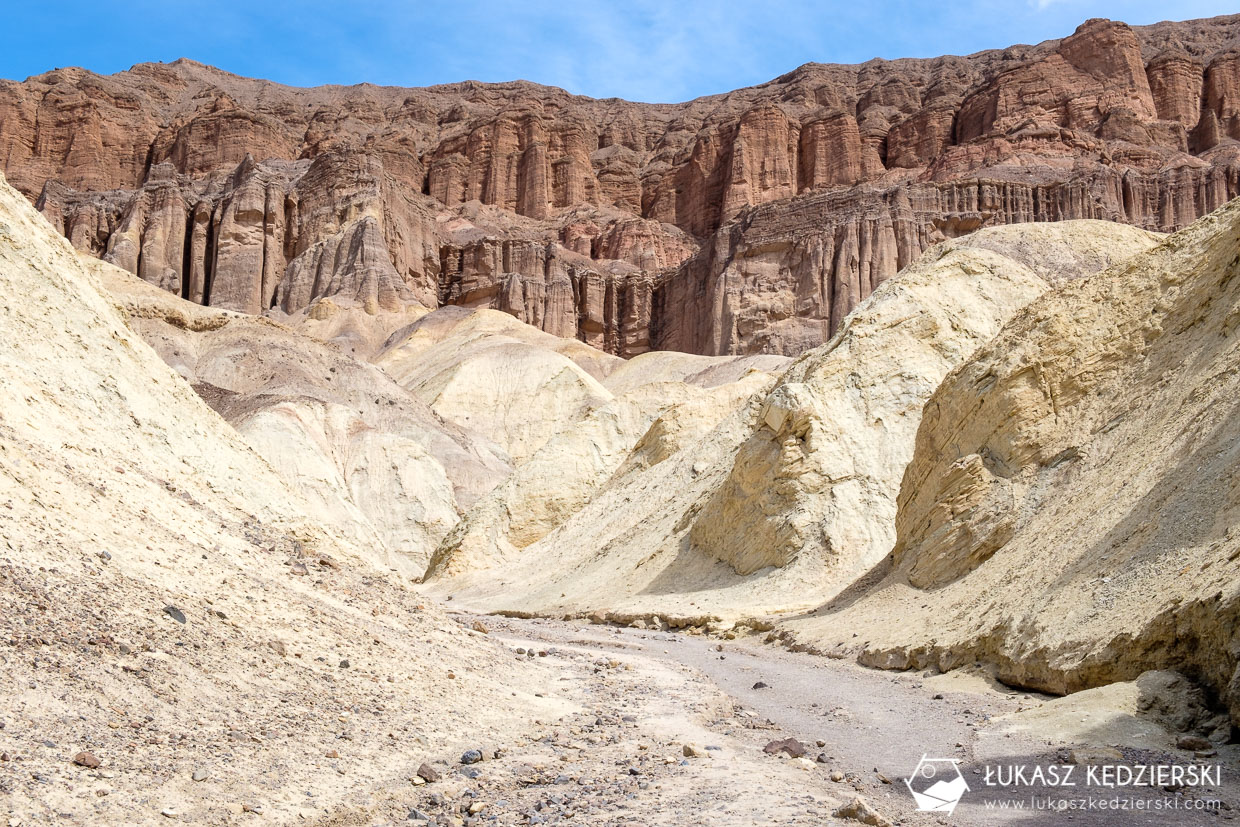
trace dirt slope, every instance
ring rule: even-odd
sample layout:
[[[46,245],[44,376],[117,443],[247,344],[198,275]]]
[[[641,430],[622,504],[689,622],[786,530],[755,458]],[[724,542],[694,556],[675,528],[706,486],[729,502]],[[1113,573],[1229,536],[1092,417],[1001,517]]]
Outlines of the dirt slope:
[[[951,375],[930,399],[901,488],[894,554],[886,566],[828,607],[789,626],[797,638],[822,648],[857,650],[864,664],[950,668],[977,658],[993,663],[1004,681],[1062,692],[1133,678],[1145,669],[1177,669],[1206,686],[1238,716],[1240,702],[1235,631],[1240,588],[1235,559],[1240,553],[1240,494],[1237,487],[1237,324],[1240,319],[1240,203],[1232,203],[1150,250],[1095,277],[1048,294],[1017,316],[1003,332]]]
[[[860,306],[829,344],[808,353],[790,367],[774,388],[751,386],[750,394],[722,403],[697,400],[666,408],[587,504],[542,539],[520,547],[520,555],[501,549],[504,566],[439,565],[445,551],[475,554],[519,518],[504,515],[504,503],[491,503],[492,515],[452,532],[430,572],[436,594],[450,594],[471,606],[521,613],[610,613],[618,619],[659,616],[663,621],[694,623],[811,608],[837,593],[887,554],[894,540],[895,501],[923,405],[943,377],[995,333],[1015,311],[1069,274],[1117,261],[1156,243],[1157,235],[1103,221],[1000,227],[939,246]],[[530,495],[519,491],[507,514],[523,512]],[[550,473],[538,485],[556,492]],[[509,489],[497,488],[491,499],[502,498]]]
[[[248,802],[279,821],[308,806],[318,811],[407,770],[431,751],[459,746],[462,730],[505,732],[522,713],[557,708],[528,690],[540,669],[507,676],[498,648],[462,629],[369,566],[360,551],[320,526],[304,501],[132,331],[72,250],[15,191],[3,184],[0,193],[0,581],[1,786],[6,809],[18,820],[154,824],[164,809],[198,823],[233,823]],[[93,753],[102,764],[95,770],[71,763],[82,750]],[[325,756],[337,750],[351,758],[346,776]],[[478,707],[457,705],[462,691],[479,700]]]
[[[468,507],[511,473],[506,454],[487,438],[447,422],[377,368],[309,335],[265,319],[195,305],[158,290],[108,264],[86,259],[109,293],[124,305],[131,326],[296,489],[313,501],[316,516],[370,551],[376,565],[420,576],[432,551]]]

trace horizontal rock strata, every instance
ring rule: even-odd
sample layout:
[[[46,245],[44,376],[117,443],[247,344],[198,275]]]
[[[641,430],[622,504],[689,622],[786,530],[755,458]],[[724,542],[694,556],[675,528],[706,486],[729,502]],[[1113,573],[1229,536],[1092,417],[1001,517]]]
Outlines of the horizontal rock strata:
[[[623,357],[654,349],[681,349],[703,354],[796,353],[826,341],[852,307],[931,244],[987,225],[1097,217],[1161,231],[1180,229],[1240,192],[1240,16],[1140,27],[1093,19],[1063,40],[954,57],[841,65],[809,64],[760,86],[667,106],[591,99],[528,83],[464,83],[420,89],[363,86],[298,89],[239,77],[188,61],[142,65],[108,77],[68,68],[0,86],[0,168],[73,243],[191,301],[246,312],[298,313],[325,296],[354,302],[370,312],[452,303],[503,310],[554,334],[574,336]]]

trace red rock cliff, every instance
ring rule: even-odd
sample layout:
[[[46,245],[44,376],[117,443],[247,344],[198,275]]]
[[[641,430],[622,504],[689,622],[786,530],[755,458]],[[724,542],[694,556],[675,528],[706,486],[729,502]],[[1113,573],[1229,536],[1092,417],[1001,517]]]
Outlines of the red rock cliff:
[[[1240,193],[1240,16],[1136,28],[1104,20],[1090,20],[1065,40],[931,60],[874,61],[856,66],[810,64],[761,86],[671,106],[594,100],[523,82],[406,89],[364,86],[299,89],[246,79],[195,63],[145,64],[109,77],[63,68],[21,82],[0,82],[0,156],[5,174],[77,246],[195,301],[250,312],[299,312],[326,295],[376,311],[412,303],[493,306],[548,330],[628,356],[657,347],[707,353],[796,352],[822,342],[852,307],[934,241],[997,223],[1098,217],[1166,231],[1181,227]]]

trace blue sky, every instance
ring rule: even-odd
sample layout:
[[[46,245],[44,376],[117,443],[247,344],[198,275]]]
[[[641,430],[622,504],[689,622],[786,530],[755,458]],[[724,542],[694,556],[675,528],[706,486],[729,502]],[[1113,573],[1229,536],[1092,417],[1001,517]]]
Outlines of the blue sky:
[[[62,0],[54,3],[13,3],[6,9],[0,41],[0,77],[20,79],[60,66],[78,65],[103,73],[119,72],[135,63],[188,57],[241,74],[297,85],[364,82],[417,86],[468,79],[500,81],[522,78],[594,96],[668,103],[763,82],[806,62],[862,62],[869,59],[959,54],[1064,36],[1089,17],[1108,17],[1136,24],[1237,12],[1235,0],[1161,0],[853,0],[849,2],[694,0],[630,0],[613,4],[580,0],[462,0],[433,2],[390,0],[340,2],[267,0],[196,2],[137,0],[122,2]]]

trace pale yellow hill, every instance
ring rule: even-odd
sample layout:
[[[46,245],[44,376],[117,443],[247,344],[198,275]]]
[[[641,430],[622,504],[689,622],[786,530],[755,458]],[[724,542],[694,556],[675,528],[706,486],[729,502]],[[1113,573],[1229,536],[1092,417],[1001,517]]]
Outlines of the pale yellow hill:
[[[469,507],[511,472],[504,452],[486,438],[446,422],[380,370],[332,346],[267,319],[202,307],[186,302],[105,263],[84,258],[107,290],[123,304],[133,328],[302,495],[312,502],[315,516],[367,550],[377,565],[420,577],[433,549]]]
[[[0,672],[4,698],[0,750],[7,755],[3,800],[6,815],[20,823],[166,824],[164,809],[192,823],[232,823],[244,801],[262,805],[265,820],[295,821],[299,812],[319,813],[399,778],[431,752],[467,746],[462,730],[504,732],[525,712],[554,711],[550,701],[532,697],[538,665],[512,674],[509,655],[427,607],[367,562],[368,556],[317,523],[314,505],[301,498],[131,330],[73,251],[16,191],[0,183],[0,637],[5,643]],[[339,747],[350,752],[349,777],[323,756]],[[71,763],[79,751],[91,751],[102,763],[97,772]],[[196,767],[207,771],[206,781],[191,780]],[[462,692],[478,703],[460,708]]]
[[[798,359],[771,391],[759,375],[742,392],[686,401],[663,410],[616,470],[569,519],[537,541],[488,555],[499,537],[545,502],[520,485],[495,489],[486,515],[472,515],[447,540],[435,560],[456,555],[455,565],[432,567],[436,591],[486,609],[526,613],[609,612],[619,620],[652,615],[691,623],[810,608],[829,598],[886,555],[894,541],[895,500],[924,404],[944,376],[996,332],[1013,313],[1071,272],[1082,273],[1148,248],[1158,240],[1154,234],[1103,222],[1000,227],[934,248],[855,311],[832,341]],[[641,357],[614,371],[604,382],[618,389],[639,383]],[[656,371],[693,375],[697,357],[668,354]],[[460,563],[460,549],[466,558],[505,561],[503,566],[475,572]],[[553,462],[538,482],[541,490],[556,492]]]
[[[789,626],[798,639],[819,647],[858,652],[863,663],[882,666],[951,668],[978,659],[994,664],[1004,682],[1065,692],[1135,677],[1146,669],[1176,669],[1196,679],[1230,706],[1234,721],[1240,708],[1236,629],[1240,594],[1240,489],[1235,472],[1240,450],[1236,400],[1240,394],[1240,257],[1240,202],[1233,202],[1142,255],[1043,297],[1017,316],[1001,334],[950,375],[930,400],[901,489],[893,558],[829,607]]]
[[[582,415],[589,408],[608,401],[612,396],[598,381],[623,361],[576,341],[553,337],[499,311],[444,308],[426,316],[393,337],[374,363],[447,421],[480,433],[502,447],[517,465],[528,459],[567,423]]]

